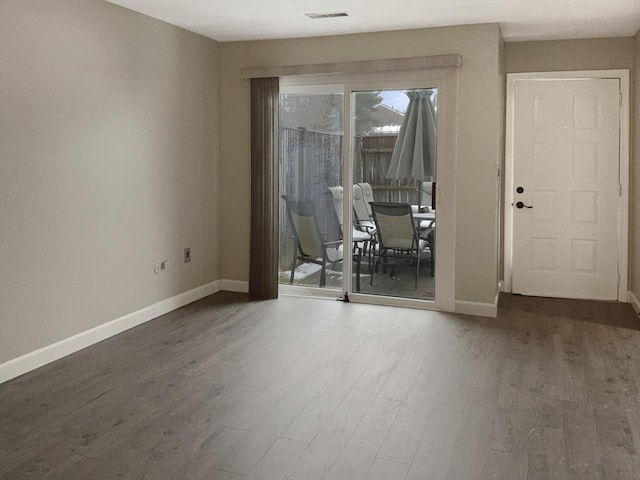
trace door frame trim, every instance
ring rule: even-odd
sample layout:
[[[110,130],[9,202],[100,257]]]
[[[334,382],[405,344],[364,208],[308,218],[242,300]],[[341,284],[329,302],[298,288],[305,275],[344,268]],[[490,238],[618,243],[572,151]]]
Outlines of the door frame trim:
[[[363,90],[398,90],[437,87],[438,91],[437,147],[438,157],[448,159],[438,163],[438,185],[437,189],[439,226],[436,232],[438,248],[438,260],[435,266],[435,300],[428,300],[367,294],[353,291],[348,284],[343,282],[343,292],[347,292],[351,302],[398,306],[428,310],[456,311],[455,288],[455,248],[456,200],[457,134],[458,68],[442,68],[425,70],[357,74],[280,77],[281,92],[307,92],[318,91],[324,88],[332,88],[345,93],[344,119],[351,118],[352,92]],[[351,123],[344,122],[343,166],[343,184],[348,185],[353,183],[351,164],[352,146]],[[351,202],[344,201],[343,223],[349,226],[352,222]],[[352,278],[352,262],[345,262],[343,266],[343,279],[347,282]],[[351,245],[351,229],[344,229],[343,240],[346,245]],[[310,286],[304,293],[311,295],[324,289]],[[278,290],[282,295],[292,292],[281,283]],[[335,297],[335,290],[329,295],[321,295]],[[484,309],[480,314],[485,315]]]
[[[514,150],[513,146],[514,136],[514,114],[515,86],[518,81],[527,80],[613,79],[620,80],[621,103],[620,107],[619,152],[619,178],[621,189],[618,204],[618,271],[619,277],[617,298],[619,302],[627,302],[628,298],[629,228],[629,144],[630,140],[629,117],[630,100],[629,95],[629,70],[623,69],[599,70],[554,72],[507,73],[506,126],[505,143],[504,200],[503,208],[504,220],[504,239],[503,258],[504,270],[503,291],[511,293],[512,289],[513,225],[513,186]]]

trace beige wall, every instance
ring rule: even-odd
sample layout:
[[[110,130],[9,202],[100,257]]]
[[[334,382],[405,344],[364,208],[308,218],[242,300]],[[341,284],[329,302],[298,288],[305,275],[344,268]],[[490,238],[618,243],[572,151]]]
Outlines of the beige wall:
[[[634,49],[634,38],[608,38],[577,40],[523,42],[505,43],[505,64],[507,73],[586,70],[627,69],[631,71],[638,69],[638,35],[636,35]],[[640,156],[637,151],[640,122],[638,115],[638,97],[640,90],[638,86],[638,75],[635,74],[635,87],[631,86],[631,98],[636,100],[635,122],[633,114],[630,121],[632,149],[634,134],[636,139],[636,151],[631,150],[630,160],[631,170],[630,253],[629,257],[630,287],[639,297],[640,289],[640,210],[638,199],[640,195]],[[634,54],[636,59],[634,68]]]
[[[633,38],[609,38],[578,40],[541,41],[529,42],[510,42],[505,44],[505,72],[512,73],[584,70],[632,68],[633,62]]]
[[[221,186],[221,252],[221,276],[226,279],[247,281],[249,277],[250,125],[249,116],[249,82],[241,78],[240,69],[245,68],[379,59],[455,53],[462,54],[464,63],[459,72],[456,210],[456,276],[455,299],[492,304],[497,290],[498,194],[497,170],[502,158],[503,84],[499,67],[500,32],[497,25],[468,26],[300,39],[229,43],[221,45],[221,67],[224,73],[221,79],[221,174],[224,181]]]
[[[216,42],[101,1],[36,1],[2,0],[0,7],[0,63],[3,72],[0,87],[0,341],[0,363],[19,356],[219,278],[218,255],[218,71]],[[155,276],[153,264],[169,259],[170,269]],[[193,261],[186,266],[182,261],[183,247],[192,248]]]
[[[631,239],[631,269],[630,289],[638,300],[640,300],[640,29],[634,37],[634,52],[633,85],[632,89],[634,126],[632,130],[631,140],[633,145],[633,152],[631,158],[631,226],[632,230]]]

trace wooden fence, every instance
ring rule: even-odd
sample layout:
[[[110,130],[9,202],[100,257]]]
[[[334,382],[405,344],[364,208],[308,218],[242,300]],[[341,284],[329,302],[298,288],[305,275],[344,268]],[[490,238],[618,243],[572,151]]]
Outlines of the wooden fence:
[[[368,183],[373,187],[375,201],[399,202],[417,204],[419,199],[416,181],[412,179],[387,179],[386,175],[389,168],[391,157],[397,136],[379,136],[357,137],[356,142],[356,150],[357,160],[355,164],[354,178],[358,181]]]

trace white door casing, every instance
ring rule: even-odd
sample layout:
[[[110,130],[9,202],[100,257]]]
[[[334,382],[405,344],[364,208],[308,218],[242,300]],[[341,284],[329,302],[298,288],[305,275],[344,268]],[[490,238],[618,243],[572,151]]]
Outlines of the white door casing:
[[[620,257],[620,205],[622,192],[620,174],[620,78],[593,79],[519,80],[513,85],[511,149],[507,149],[512,158],[511,181],[506,182],[508,198],[512,204],[506,204],[505,218],[507,225],[511,224],[512,232],[506,232],[506,246],[511,241],[512,255],[509,263],[505,254],[505,267],[511,267],[512,292],[529,295],[614,300],[619,299],[618,278]],[[526,206],[517,209],[518,202]]]
[[[296,92],[317,92],[320,85],[323,92],[328,85],[345,94],[345,98],[351,98],[354,91],[438,88],[437,146],[438,156],[448,161],[438,163],[438,223],[437,238],[438,248],[435,277],[435,302],[418,299],[368,295],[350,290],[350,280],[352,276],[352,262],[345,262],[343,266],[344,291],[349,293],[350,301],[374,304],[455,311],[455,228],[456,220],[455,197],[456,148],[457,76],[457,70],[453,68],[437,68],[439,69],[384,72],[361,74],[301,75],[281,78],[281,91]],[[324,292],[317,288],[310,288],[305,291],[288,289],[286,285],[279,285],[279,291],[297,295],[321,296]],[[343,151],[348,155],[353,153],[350,122],[345,122]],[[345,185],[353,184],[353,170],[350,161],[343,161],[342,179]],[[346,225],[352,222],[351,200],[345,197],[343,218]],[[346,100],[344,118],[351,118],[352,105]],[[348,245],[351,241],[351,229],[345,229],[343,241]],[[487,312],[483,311],[479,314],[495,316],[495,311]],[[335,297],[335,292],[328,291],[329,296]]]

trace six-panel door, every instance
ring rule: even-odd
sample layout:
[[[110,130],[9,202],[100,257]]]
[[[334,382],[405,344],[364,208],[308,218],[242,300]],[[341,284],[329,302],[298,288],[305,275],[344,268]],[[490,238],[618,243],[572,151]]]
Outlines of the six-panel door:
[[[586,79],[582,80],[525,80],[517,82],[515,92],[513,226],[513,292],[527,295],[615,300],[617,296],[618,270],[619,137],[619,81],[615,79]]]

